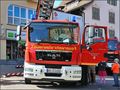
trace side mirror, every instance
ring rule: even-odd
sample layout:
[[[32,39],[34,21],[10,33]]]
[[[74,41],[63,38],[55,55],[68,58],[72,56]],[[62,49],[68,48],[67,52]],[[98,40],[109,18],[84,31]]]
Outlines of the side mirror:
[[[89,45],[86,47],[88,51],[91,51],[93,49],[89,46],[91,45]]]
[[[21,35],[22,27],[20,25],[18,26],[17,27],[16,39],[17,41],[21,40]]]

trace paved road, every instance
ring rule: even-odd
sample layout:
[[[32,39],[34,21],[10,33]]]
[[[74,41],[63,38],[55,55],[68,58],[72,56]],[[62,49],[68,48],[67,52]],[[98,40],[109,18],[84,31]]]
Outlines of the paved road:
[[[0,79],[1,83],[0,81],[1,87],[0,85],[1,90],[11,90],[9,89],[14,90],[18,90],[16,89],[24,90],[28,89],[35,90],[120,90],[120,86],[119,88],[113,87],[112,88],[113,81],[112,77],[110,77],[106,78],[106,84],[103,85],[99,83],[99,80],[97,79],[96,83],[92,85],[84,86],[73,86],[75,85],[71,86],[61,86],[56,84],[52,84],[49,82],[37,82],[35,81],[31,84],[27,84],[29,85],[24,84],[24,80],[23,77],[9,77],[5,78],[2,78]]]

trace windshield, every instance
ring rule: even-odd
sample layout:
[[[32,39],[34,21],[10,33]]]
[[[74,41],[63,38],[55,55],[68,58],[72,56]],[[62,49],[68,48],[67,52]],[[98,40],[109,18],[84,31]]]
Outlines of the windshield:
[[[118,41],[116,40],[108,40],[108,49],[111,50],[116,50],[117,49]]]
[[[53,23],[43,22],[45,23],[41,22],[34,22],[30,24],[29,29],[29,38],[30,42],[41,43],[72,43],[74,44],[78,42],[77,39],[78,41],[78,35],[77,37],[78,29],[78,25],[74,24],[62,23]]]

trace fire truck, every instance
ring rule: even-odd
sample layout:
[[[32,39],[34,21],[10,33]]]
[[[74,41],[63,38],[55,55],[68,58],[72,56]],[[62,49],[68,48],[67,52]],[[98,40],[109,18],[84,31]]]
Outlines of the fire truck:
[[[120,43],[117,38],[118,37],[112,37],[114,38],[109,38],[108,41],[108,50],[107,55],[106,55],[108,59],[107,64],[108,68],[107,66],[107,73],[108,75],[112,75],[112,73],[111,69],[113,62],[114,64],[114,59],[117,58],[120,60]],[[120,62],[120,61],[119,60],[119,62]]]
[[[40,12],[38,14],[38,10],[39,12],[41,5],[39,0],[38,3],[36,19],[31,21],[24,28],[26,31],[25,59],[24,64],[24,73],[25,83],[27,84],[31,83],[32,80],[39,80],[64,83],[67,82],[80,82],[84,84],[87,84],[88,78],[88,74],[87,76],[89,66],[93,66],[97,65],[100,61],[105,60],[107,60],[106,55],[108,48],[107,27],[105,26],[101,26],[89,25],[85,26],[81,37],[81,29],[78,23],[77,22],[73,22],[66,20],[50,20],[45,14],[45,18],[40,19]],[[17,28],[17,40],[20,40],[20,33],[23,27],[19,26]],[[45,2],[50,0],[42,0],[45,1]],[[48,20],[45,19],[47,18]]]
[[[119,40],[115,37],[116,38],[109,38],[108,41],[108,58],[109,62],[114,62],[112,61],[116,58],[120,58],[120,42],[117,41]]]

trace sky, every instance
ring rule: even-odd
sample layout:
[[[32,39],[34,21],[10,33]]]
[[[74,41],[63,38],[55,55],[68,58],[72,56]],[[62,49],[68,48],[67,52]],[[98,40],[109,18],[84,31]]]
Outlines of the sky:
[[[61,0],[55,0],[54,7],[54,8],[58,6],[59,6],[59,4],[63,1]]]

